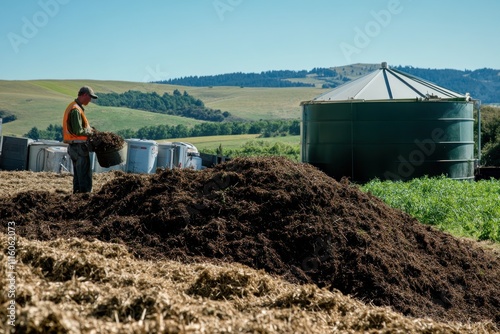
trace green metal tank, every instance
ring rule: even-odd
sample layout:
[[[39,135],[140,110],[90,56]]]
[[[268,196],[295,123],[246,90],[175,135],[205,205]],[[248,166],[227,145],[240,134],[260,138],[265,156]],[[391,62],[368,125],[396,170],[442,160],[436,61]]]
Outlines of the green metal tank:
[[[374,178],[396,180],[407,180],[419,177],[445,175],[454,179],[474,179],[474,167],[473,104],[468,96],[463,96],[401,72],[389,69],[383,62],[380,70],[342,86],[311,101],[303,102],[301,141],[302,161],[314,165],[336,179],[347,177],[354,181],[365,182]]]

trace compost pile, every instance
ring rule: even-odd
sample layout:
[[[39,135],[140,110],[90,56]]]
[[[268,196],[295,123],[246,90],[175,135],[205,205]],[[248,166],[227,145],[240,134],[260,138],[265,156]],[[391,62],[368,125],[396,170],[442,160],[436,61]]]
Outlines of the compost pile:
[[[427,317],[440,321],[490,321],[500,326],[500,260],[496,254],[480,248],[471,242],[458,239],[423,225],[403,212],[391,208],[375,197],[360,191],[358,187],[346,181],[338,182],[311,166],[279,158],[252,158],[234,160],[203,171],[183,170],[159,170],[153,175],[116,173],[114,178],[93,194],[68,195],[31,191],[0,199],[0,214],[4,219],[15,220],[18,233],[27,238],[42,240],[71,237],[97,239],[125,244],[136,257],[154,260],[164,258],[187,262],[203,261],[218,262],[236,262],[280,276],[293,283],[311,283],[351,295],[367,303],[389,307],[408,316]]]
[[[93,131],[88,137],[87,141],[92,150],[96,152],[111,152],[116,151],[122,148],[125,144],[125,140],[120,136],[111,132],[107,132]]]

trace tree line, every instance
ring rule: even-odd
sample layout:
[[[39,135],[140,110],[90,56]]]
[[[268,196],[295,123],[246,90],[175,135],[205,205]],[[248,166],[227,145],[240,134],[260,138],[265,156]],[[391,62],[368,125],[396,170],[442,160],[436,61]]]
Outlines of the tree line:
[[[409,66],[399,66],[394,69],[416,76],[434,83],[438,85],[452,90],[461,94],[470,93],[471,97],[482,101],[482,103],[496,103],[500,102],[500,71],[486,68],[472,71],[471,70],[439,69],[431,69],[417,68]]]
[[[188,86],[204,86],[208,87],[217,86],[228,86],[251,87],[314,87],[314,85],[301,82],[295,82],[285,79],[298,78],[305,78],[308,73],[306,70],[297,71],[285,70],[280,71],[267,71],[259,73],[244,73],[240,72],[216,75],[204,76],[188,76],[179,78],[160,81],[155,83]]]
[[[223,123],[208,122],[197,124],[190,128],[184,125],[170,125],[164,124],[160,125],[143,127],[137,130],[127,129],[117,131],[116,133],[124,138],[136,138],[153,140],[183,138],[188,137],[213,136],[222,135],[258,134],[262,137],[271,137],[291,135],[300,135],[300,120],[267,120],[265,121],[241,122],[221,122]],[[62,126],[50,124],[45,131],[34,127],[27,133],[23,136],[36,140],[44,139],[62,141]]]
[[[38,129],[37,127],[33,127],[31,130],[22,136],[35,140],[50,140],[63,141],[62,129],[62,125],[55,125],[51,124],[44,130]]]
[[[343,68],[314,68],[309,71],[305,70],[293,71],[288,70],[272,71],[265,71],[258,73],[244,73],[240,72],[225,74],[205,76],[190,76],[160,81],[156,83],[190,86],[229,86],[252,87],[309,87],[314,85],[298,81],[310,75],[323,82],[322,88],[333,88],[349,81],[354,77],[369,73],[377,67],[371,66],[355,70],[347,66]],[[500,79],[499,70],[485,68],[472,71],[468,70],[417,68],[410,66],[394,66],[395,69],[411,74],[462,94],[469,92],[474,99],[479,99],[485,104],[500,102]],[[296,83],[293,79],[299,79]]]
[[[277,120],[271,121],[267,120],[265,121],[241,122],[234,122],[212,123],[208,122],[197,124],[190,128],[184,125],[178,125],[174,126],[166,125],[149,126],[143,127],[137,130],[128,129],[117,131],[118,134],[125,138],[137,138],[154,140],[179,138],[208,136],[229,135],[254,134],[258,134],[262,137],[271,137],[291,135],[300,135],[300,120]]]
[[[487,166],[500,166],[500,108],[497,108],[489,106],[481,107],[481,149],[482,155],[481,164]],[[477,121],[475,126],[477,129]]]
[[[124,93],[99,93],[99,98],[94,102],[101,106],[122,107],[148,111],[158,113],[187,117],[202,120],[216,122],[221,122],[231,115],[228,111],[224,112],[206,107],[202,101],[193,97],[186,92],[182,93],[176,89],[172,95],[165,93],[162,96],[155,92],[147,93],[130,90]]]

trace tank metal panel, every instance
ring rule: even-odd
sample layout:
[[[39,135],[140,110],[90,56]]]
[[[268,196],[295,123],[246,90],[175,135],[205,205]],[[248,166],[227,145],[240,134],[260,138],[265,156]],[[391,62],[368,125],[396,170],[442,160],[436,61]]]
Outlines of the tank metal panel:
[[[345,176],[357,181],[366,181],[373,178],[405,180],[426,175],[430,176],[447,175],[452,178],[463,179],[472,179],[474,175],[474,154],[473,117],[472,103],[465,102],[423,101],[404,102],[400,101],[391,102],[375,102],[315,103],[303,105],[302,134],[302,160],[312,164],[338,179]]]

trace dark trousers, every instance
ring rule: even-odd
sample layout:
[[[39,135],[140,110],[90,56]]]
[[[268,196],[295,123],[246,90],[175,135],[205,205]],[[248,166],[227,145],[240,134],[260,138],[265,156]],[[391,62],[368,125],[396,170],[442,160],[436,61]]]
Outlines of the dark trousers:
[[[89,152],[88,148],[86,143],[76,143],[68,145],[68,153],[73,163],[73,193],[86,193],[92,191],[92,169]]]

